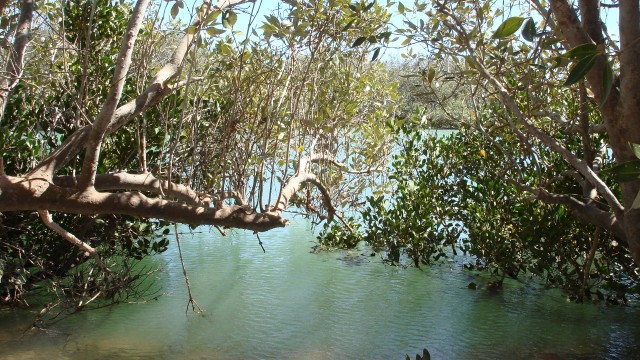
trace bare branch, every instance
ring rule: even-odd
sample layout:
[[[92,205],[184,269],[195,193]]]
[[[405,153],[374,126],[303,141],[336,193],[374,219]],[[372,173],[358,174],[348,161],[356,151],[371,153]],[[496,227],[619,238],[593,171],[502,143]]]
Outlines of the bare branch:
[[[0,211],[21,211],[44,210],[56,211],[79,214],[117,214],[134,216],[146,218],[154,218],[192,225],[213,225],[257,231],[267,231],[277,227],[284,227],[289,222],[277,213],[257,213],[247,207],[235,205],[218,208],[211,208],[203,206],[190,205],[180,202],[148,197],[141,193],[135,192],[107,193],[92,191],[79,192],[73,188],[65,188],[54,185],[44,179],[25,178],[6,176],[0,176]]]
[[[18,82],[22,75],[24,54],[29,41],[29,32],[33,17],[34,7],[34,0],[23,0],[22,3],[21,11],[16,30],[13,47],[5,67],[6,76],[3,76],[0,80],[0,119],[4,118],[4,113],[9,95]]]
[[[233,199],[236,205],[245,206],[246,202],[244,198],[236,191],[230,191],[226,192],[219,192],[207,198],[206,197],[201,201],[213,201],[217,206],[221,206],[223,201],[227,199]]]
[[[197,193],[185,185],[178,184],[158,179],[150,173],[142,174],[131,174],[124,172],[104,174],[96,175],[95,188],[98,191],[132,190],[149,192],[165,196],[170,199],[174,199],[179,200],[191,205],[203,205]],[[58,186],[65,187],[77,187],[77,178],[73,176],[62,176],[60,177],[55,177],[53,182]]]
[[[86,151],[83,163],[82,172],[80,179],[80,185],[83,190],[94,186],[96,172],[102,141],[109,126],[122,94],[123,89],[128,71],[131,64],[131,59],[138,33],[142,25],[146,9],[148,5],[148,0],[138,0],[129,21],[118,55],[110,89],[102,108],[91,128],[86,147]]]
[[[179,255],[180,260],[188,292],[189,299],[187,304],[186,313],[191,305],[193,311],[197,311],[199,313],[203,312],[195,300],[192,293],[190,283],[184,262],[183,257],[179,235],[177,224],[174,223],[174,230],[176,241],[178,247]]]
[[[61,236],[67,241],[73,245],[90,254],[96,261],[99,267],[104,271],[108,273],[110,272],[108,268],[104,265],[95,249],[86,243],[80,240],[74,235],[63,228],[60,225],[53,221],[51,214],[46,210],[39,210],[38,212],[44,224],[49,228]]]

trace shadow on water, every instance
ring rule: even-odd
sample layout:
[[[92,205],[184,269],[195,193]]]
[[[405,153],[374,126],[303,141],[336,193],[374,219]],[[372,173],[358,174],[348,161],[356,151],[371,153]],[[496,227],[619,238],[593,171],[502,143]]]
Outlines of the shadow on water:
[[[640,336],[639,307],[607,307],[568,303],[560,292],[509,280],[500,291],[490,291],[485,287],[489,278],[464,270],[455,262],[421,269],[396,267],[383,264],[380,257],[364,248],[348,252],[310,254],[313,238],[305,221],[294,221],[291,227],[263,234],[264,254],[253,235],[247,232],[232,232],[226,237],[205,233],[182,236],[183,249],[194,295],[205,314],[184,313],[187,297],[175,246],[154,260],[166,270],[157,278],[166,295],[145,305],[123,305],[96,311],[83,312],[50,327],[48,331],[28,330],[35,314],[27,311],[0,311],[0,359],[107,359],[112,358],[169,359],[404,359],[406,354],[422,354],[425,346],[433,359],[635,359]],[[471,281],[479,284],[476,291],[466,287]]]

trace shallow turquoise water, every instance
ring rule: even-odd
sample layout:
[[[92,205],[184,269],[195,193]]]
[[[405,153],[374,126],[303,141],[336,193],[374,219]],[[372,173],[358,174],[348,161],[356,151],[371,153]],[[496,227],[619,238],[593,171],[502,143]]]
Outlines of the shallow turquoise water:
[[[554,359],[556,355],[568,359],[634,359],[640,342],[640,307],[609,307],[568,303],[559,291],[547,291],[536,285],[507,282],[503,291],[492,292],[482,288],[488,279],[461,269],[459,264],[453,263],[419,269],[384,266],[379,256],[371,257],[368,250],[315,254],[310,253],[314,238],[307,224],[300,220],[288,227],[261,235],[266,251],[262,252],[255,236],[249,232],[237,231],[223,238],[214,232],[181,235],[185,261],[196,300],[205,311],[203,315],[185,312],[187,297],[176,246],[152,260],[165,270],[157,276],[164,295],[148,304],[118,306],[100,310],[84,312],[51,326],[48,331],[28,330],[34,314],[23,311],[0,311],[0,359],[105,359],[109,358],[214,359],[403,359],[405,354],[415,354],[428,347],[434,359]],[[471,280],[481,285],[477,291],[465,287]]]

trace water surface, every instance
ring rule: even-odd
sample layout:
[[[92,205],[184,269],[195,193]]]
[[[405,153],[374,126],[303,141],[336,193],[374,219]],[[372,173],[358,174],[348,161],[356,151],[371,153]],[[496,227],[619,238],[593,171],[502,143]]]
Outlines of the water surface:
[[[428,347],[434,359],[548,359],[635,358],[640,338],[639,308],[571,304],[560,292],[544,290],[541,286],[510,281],[500,292],[492,292],[482,287],[489,279],[461,269],[460,264],[452,263],[420,269],[386,266],[368,250],[314,254],[310,253],[314,238],[306,222],[298,220],[288,227],[260,235],[267,253],[262,252],[257,240],[250,232],[236,231],[224,237],[214,233],[185,234],[181,236],[185,261],[196,300],[206,312],[202,315],[186,311],[187,295],[175,245],[152,261],[164,269],[157,279],[165,294],[155,301],[140,305],[122,305],[100,310],[83,312],[50,327],[48,331],[28,330],[34,314],[23,311],[0,311],[0,359],[104,359],[112,358],[209,359],[403,359],[405,354],[415,354]],[[478,290],[469,290],[466,285],[473,280],[480,285]]]

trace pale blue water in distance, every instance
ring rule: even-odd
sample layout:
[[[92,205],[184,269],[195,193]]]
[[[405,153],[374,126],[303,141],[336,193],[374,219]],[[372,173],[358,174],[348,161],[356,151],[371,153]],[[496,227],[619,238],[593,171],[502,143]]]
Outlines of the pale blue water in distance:
[[[371,258],[369,250],[314,254],[310,252],[315,240],[307,222],[297,219],[290,227],[261,234],[266,254],[250,232],[236,231],[225,237],[212,232],[181,235],[185,260],[196,301],[205,311],[204,315],[185,313],[187,295],[175,244],[165,253],[151,260],[165,269],[157,279],[165,295],[146,304],[117,306],[99,310],[82,312],[52,326],[47,331],[28,330],[34,315],[28,311],[6,310],[0,312],[0,359],[404,359],[404,355],[420,353],[425,346],[436,359],[638,359],[640,332],[640,308],[572,304],[558,291],[548,291],[537,285],[507,281],[503,290],[492,292],[483,287],[489,278],[461,269],[460,263],[447,263],[422,269],[393,267],[382,264],[379,254]],[[472,281],[479,283],[478,291],[466,287]]]

